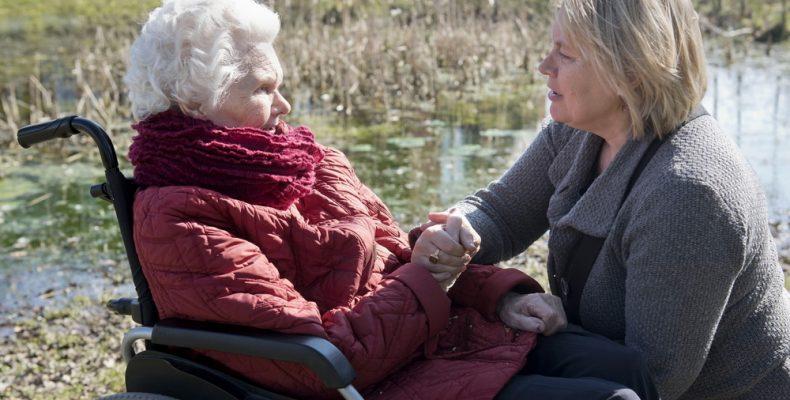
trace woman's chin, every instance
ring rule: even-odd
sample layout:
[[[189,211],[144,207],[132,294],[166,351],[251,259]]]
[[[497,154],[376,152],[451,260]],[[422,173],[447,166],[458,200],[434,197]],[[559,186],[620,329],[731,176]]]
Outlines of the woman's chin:
[[[566,114],[554,103],[552,103],[549,112],[551,117],[553,121],[561,123],[566,123],[568,120]]]

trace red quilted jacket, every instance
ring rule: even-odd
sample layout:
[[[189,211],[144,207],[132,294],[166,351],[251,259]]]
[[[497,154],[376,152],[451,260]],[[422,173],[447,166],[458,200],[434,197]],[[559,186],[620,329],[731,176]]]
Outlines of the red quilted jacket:
[[[308,334],[327,338],[345,354],[358,374],[353,384],[369,398],[428,399],[491,399],[525,363],[527,354],[535,344],[534,334],[516,332],[505,327],[495,316],[495,303],[501,295],[517,286],[520,291],[543,291],[537,283],[520,271],[480,265],[470,266],[446,295],[423,267],[409,263],[410,251],[406,234],[398,228],[386,206],[358,180],[345,155],[331,148],[317,169],[315,190],[284,211],[250,204],[198,187],[150,187],[138,192],[134,207],[134,238],[143,268],[161,317],[190,319],[242,325],[288,333]],[[204,353],[232,371],[268,389],[301,398],[334,398],[338,392],[326,389],[312,373],[298,365],[224,353],[208,352]]]

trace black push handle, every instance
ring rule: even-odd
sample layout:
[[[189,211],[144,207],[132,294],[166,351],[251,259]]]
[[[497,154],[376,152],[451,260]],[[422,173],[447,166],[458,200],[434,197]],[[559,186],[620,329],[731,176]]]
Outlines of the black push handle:
[[[19,130],[17,134],[18,141],[22,147],[27,148],[35,144],[58,138],[67,138],[80,132],[71,126],[71,121],[78,116],[74,115],[54,120],[24,127]]]
[[[17,132],[17,139],[22,147],[27,148],[35,144],[47,141],[56,138],[67,138],[75,134],[82,132],[88,134],[93,140],[99,148],[102,162],[106,170],[117,169],[118,163],[115,150],[109,137],[102,127],[93,121],[74,115],[51,121],[24,127]]]

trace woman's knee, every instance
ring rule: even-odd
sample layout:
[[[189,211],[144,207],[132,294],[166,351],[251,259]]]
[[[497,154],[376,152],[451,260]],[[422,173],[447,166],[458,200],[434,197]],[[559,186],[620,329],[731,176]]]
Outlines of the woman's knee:
[[[589,377],[579,378],[567,378],[536,375],[515,375],[497,396],[496,400],[525,399],[562,400],[576,400],[580,399],[597,400],[648,400],[641,397],[633,390],[628,388],[621,384],[602,379]]]
[[[656,388],[654,384],[646,361],[641,352],[628,347],[623,346],[616,351],[608,363],[604,363],[605,367],[609,369],[607,378],[623,385],[631,389],[618,391],[618,394],[611,399],[630,399],[655,400],[659,398]]]
[[[640,377],[649,376],[649,370],[646,361],[641,352],[625,346],[620,346],[607,354],[601,357],[599,366],[608,370],[610,378],[619,377],[624,378],[620,383],[628,384],[633,377]]]
[[[608,395],[609,396],[602,399],[603,400],[642,400],[637,393],[630,389],[625,388],[621,388],[616,390]]]
[[[641,352],[636,350],[629,347],[623,347],[622,354],[622,359],[623,366],[629,368],[633,370],[642,370],[647,371],[647,364],[644,356]]]

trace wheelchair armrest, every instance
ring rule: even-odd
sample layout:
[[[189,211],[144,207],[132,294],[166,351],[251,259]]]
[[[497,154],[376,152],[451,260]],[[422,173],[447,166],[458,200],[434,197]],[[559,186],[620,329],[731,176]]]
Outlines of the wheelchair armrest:
[[[230,325],[224,325],[184,320],[166,319],[154,324],[150,340],[154,344],[194,349],[213,350],[296,363],[309,367],[327,387],[337,389],[349,386],[355,377],[355,371],[345,356],[328,340],[316,336],[282,334]]]

